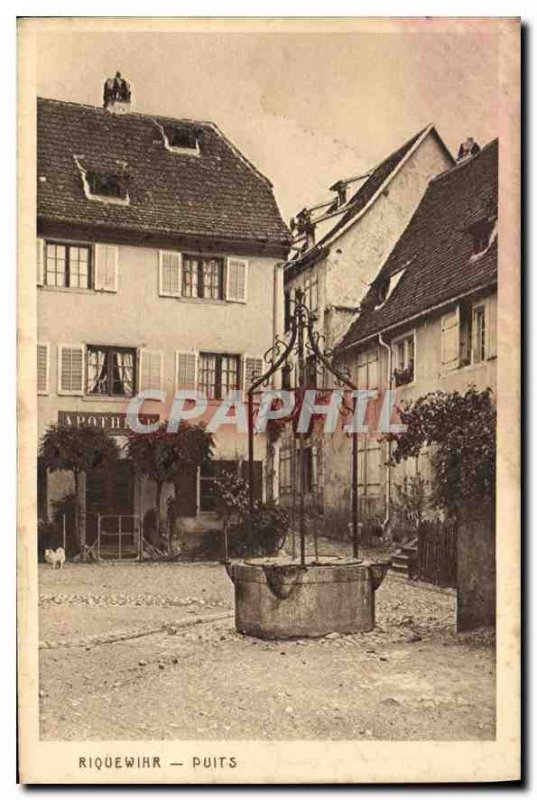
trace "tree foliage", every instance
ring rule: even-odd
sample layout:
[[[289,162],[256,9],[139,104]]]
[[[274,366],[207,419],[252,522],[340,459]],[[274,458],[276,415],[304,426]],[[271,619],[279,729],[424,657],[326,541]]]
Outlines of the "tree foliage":
[[[92,469],[106,466],[114,462],[119,457],[119,448],[115,440],[108,434],[100,429],[88,427],[74,428],[55,425],[51,425],[45,433],[41,441],[40,454],[47,469],[51,471],[64,470],[76,473],[85,473]]]
[[[185,465],[200,466],[211,459],[214,447],[214,436],[208,432],[204,423],[189,424],[182,421],[176,432],[168,432],[166,420],[156,431],[148,433],[129,432],[126,449],[128,456],[132,461],[136,470],[154,482],[157,488],[156,509],[158,535],[162,532],[161,494],[164,483],[173,482],[175,486],[175,499],[177,505],[181,479],[184,474]]]
[[[396,517],[403,528],[409,531],[414,531],[418,529],[424,518],[429,504],[429,484],[423,477],[418,474],[417,475],[408,477],[400,484],[394,484],[394,497],[392,501],[392,509]]]
[[[471,387],[465,393],[437,391],[428,394],[416,400],[403,403],[399,410],[400,422],[407,426],[406,432],[399,434],[389,434],[385,438],[392,443],[391,464],[397,464],[411,457],[417,457],[424,448],[431,447],[430,457],[433,469],[432,494],[431,500],[434,506],[447,510],[451,515],[457,515],[462,504],[476,504],[493,501],[495,494],[496,466],[496,412],[490,388],[479,392],[475,387]]]
[[[79,476],[90,471],[111,465],[119,456],[120,450],[114,438],[100,429],[89,427],[73,428],[51,424],[42,437],[39,454],[47,470],[54,471],[63,470],[71,472],[74,478],[76,503],[75,508],[75,529],[81,555],[84,559],[86,555],[85,522],[85,503],[80,504],[79,485]]]
[[[136,469],[141,473],[157,483],[173,482],[182,465],[189,464],[199,466],[211,459],[214,446],[214,436],[207,431],[203,423],[193,424],[183,423],[179,425],[177,432],[168,432],[166,421],[156,431],[149,433],[141,433],[129,432],[127,443],[127,453],[134,463]]]

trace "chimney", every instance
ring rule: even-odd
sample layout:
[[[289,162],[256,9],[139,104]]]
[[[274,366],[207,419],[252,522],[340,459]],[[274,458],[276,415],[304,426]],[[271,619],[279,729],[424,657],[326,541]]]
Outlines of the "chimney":
[[[107,110],[113,113],[124,113],[130,111],[131,101],[131,87],[128,81],[124,79],[119,71],[117,71],[114,78],[107,78],[104,83],[103,92],[103,107]]]
[[[479,152],[481,148],[473,138],[469,136],[464,142],[462,142],[459,148],[457,159],[457,161],[462,161],[473,156]]]
[[[305,236],[306,244],[306,249],[308,249],[315,244],[315,225],[311,219],[311,210],[306,208],[305,208],[296,215],[296,231],[299,236]]]
[[[342,207],[347,201],[347,189],[348,183],[342,180],[339,180],[334,184],[330,187],[329,187],[331,191],[337,192],[337,208]]]

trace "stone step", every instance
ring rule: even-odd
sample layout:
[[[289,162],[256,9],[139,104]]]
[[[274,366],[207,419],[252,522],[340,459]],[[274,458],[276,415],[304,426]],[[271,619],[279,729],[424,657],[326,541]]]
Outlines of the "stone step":
[[[391,572],[407,576],[408,578],[408,566],[406,565],[396,564],[392,562],[390,569]]]
[[[405,543],[407,544],[402,544],[400,547],[400,551],[406,553],[411,554],[415,554],[417,551],[417,543]]]
[[[410,558],[410,557],[405,554],[401,554],[397,553],[392,557],[392,565],[395,564],[406,566],[409,564]]]

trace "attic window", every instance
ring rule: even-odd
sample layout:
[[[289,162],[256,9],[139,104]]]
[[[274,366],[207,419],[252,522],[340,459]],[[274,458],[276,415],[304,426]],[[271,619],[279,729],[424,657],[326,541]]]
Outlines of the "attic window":
[[[115,174],[92,172],[88,172],[86,176],[90,195],[97,197],[112,199],[127,200],[128,196],[125,180],[120,176]]]
[[[182,127],[170,126],[164,126],[163,131],[165,145],[168,150],[175,152],[196,155],[200,155],[199,142],[199,134],[195,129]]]
[[[380,309],[387,301],[397,286],[406,271],[405,267],[379,282],[376,288],[377,297],[377,301],[375,305],[375,310]]]
[[[473,252],[472,259],[474,259],[486,252],[494,241],[497,235],[497,220],[489,218],[481,220],[472,226],[469,231],[472,237]]]

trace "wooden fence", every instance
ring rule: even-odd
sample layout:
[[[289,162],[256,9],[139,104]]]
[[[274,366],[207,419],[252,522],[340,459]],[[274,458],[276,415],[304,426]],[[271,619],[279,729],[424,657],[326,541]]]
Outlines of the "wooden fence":
[[[457,584],[457,526],[451,522],[423,522],[420,527],[418,533],[418,542],[415,569],[417,579],[441,586],[456,588]]]

